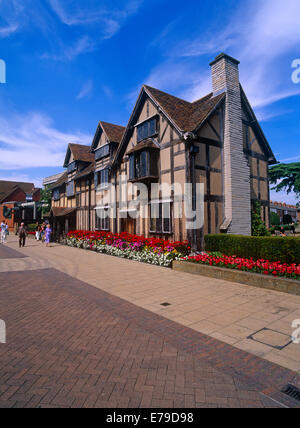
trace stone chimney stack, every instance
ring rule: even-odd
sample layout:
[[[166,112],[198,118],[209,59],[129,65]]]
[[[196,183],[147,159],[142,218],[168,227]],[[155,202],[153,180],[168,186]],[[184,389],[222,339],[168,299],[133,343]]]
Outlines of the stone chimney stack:
[[[243,150],[243,135],[241,93],[239,78],[239,61],[225,54],[221,54],[210,64],[212,72],[212,79],[214,96],[224,92],[226,95],[224,125],[224,186],[225,208],[225,217],[224,222],[221,228],[231,234],[251,235],[251,198],[250,167]]]

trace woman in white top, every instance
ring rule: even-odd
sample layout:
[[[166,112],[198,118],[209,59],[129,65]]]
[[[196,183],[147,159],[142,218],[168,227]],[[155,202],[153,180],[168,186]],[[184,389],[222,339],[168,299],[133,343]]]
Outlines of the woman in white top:
[[[1,242],[2,244],[6,243],[6,227],[7,227],[5,223],[3,222],[2,222],[0,227],[1,231]]]

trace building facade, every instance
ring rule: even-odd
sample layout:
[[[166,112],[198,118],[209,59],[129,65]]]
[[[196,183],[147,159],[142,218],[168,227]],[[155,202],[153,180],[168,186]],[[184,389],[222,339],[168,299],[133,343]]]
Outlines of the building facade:
[[[294,223],[300,223],[300,207],[294,206],[296,205],[291,205],[284,203],[270,201],[270,210],[275,213],[280,217],[281,225],[283,222],[283,217],[286,215],[290,215]]]
[[[40,201],[40,189],[35,187],[33,183],[16,182],[8,181],[0,181],[0,222],[4,221],[8,224],[10,231],[13,231],[16,226],[22,221],[29,223],[37,220],[39,216],[37,209],[38,202]]]
[[[211,64],[213,92],[194,102],[189,102],[145,85],[142,88],[126,128],[100,121],[91,146],[69,145],[65,163],[67,171],[52,187],[53,191],[52,214],[54,222],[65,232],[72,229],[87,230],[103,230],[163,237],[173,240],[189,240],[194,249],[203,249],[204,234],[216,233],[251,235],[251,209],[253,202],[260,200],[263,220],[269,226],[270,207],[268,169],[276,160],[239,81],[239,62],[225,54],[221,54]],[[204,210],[204,223],[192,228],[188,226],[192,216],[187,216],[184,198],[177,195],[177,187],[184,189],[186,183],[191,184],[191,205],[194,210],[198,202],[197,185],[201,184],[203,191],[201,199]],[[154,201],[155,210],[149,204],[149,199],[153,201],[152,184],[160,185]],[[166,197],[163,187],[168,184],[171,191]],[[106,194],[114,189],[114,202]]]

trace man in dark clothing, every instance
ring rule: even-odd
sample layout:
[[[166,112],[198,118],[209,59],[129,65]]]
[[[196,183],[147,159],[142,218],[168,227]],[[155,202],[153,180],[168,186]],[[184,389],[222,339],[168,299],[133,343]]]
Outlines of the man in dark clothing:
[[[24,224],[25,223],[21,223],[21,227],[20,227],[18,232],[19,240],[19,247],[25,247],[26,240],[27,234],[26,228]]]

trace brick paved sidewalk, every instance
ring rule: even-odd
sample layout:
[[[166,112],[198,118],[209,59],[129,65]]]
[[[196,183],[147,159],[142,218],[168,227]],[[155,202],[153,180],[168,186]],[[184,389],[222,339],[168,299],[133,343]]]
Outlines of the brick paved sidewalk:
[[[291,370],[300,374],[300,345],[291,343],[292,321],[300,319],[300,297],[278,292],[210,278],[172,271],[172,270],[121,259],[74,248],[52,244],[52,248],[46,248],[43,244],[32,239],[28,240],[26,248],[19,250],[17,239],[10,235],[6,248],[12,248],[24,254],[28,258],[0,260],[0,272],[54,268],[73,277],[163,317],[240,349]],[[160,305],[166,301],[172,306],[164,307]],[[255,340],[248,338],[253,336]]]
[[[292,379],[295,374],[188,328],[180,325],[95,288],[53,269],[24,272],[0,273],[0,317],[7,323],[7,345],[0,345],[0,407],[180,407],[252,407],[281,406],[260,393],[261,390],[290,406],[298,404],[278,394],[278,389],[284,383]],[[245,366],[242,374],[240,362]]]

